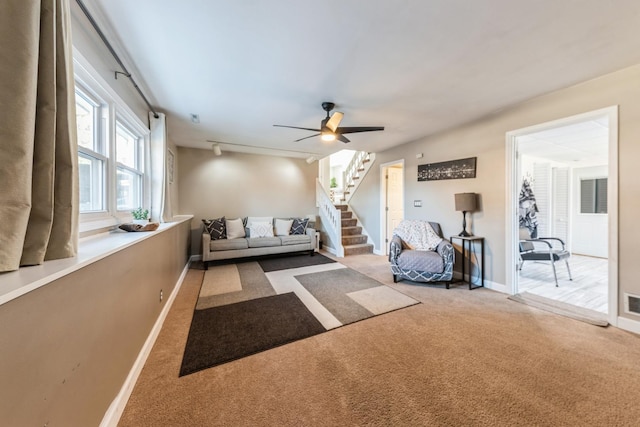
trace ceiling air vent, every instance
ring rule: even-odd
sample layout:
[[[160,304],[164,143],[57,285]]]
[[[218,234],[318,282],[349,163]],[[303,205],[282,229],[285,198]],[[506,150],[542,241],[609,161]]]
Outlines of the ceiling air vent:
[[[624,307],[624,312],[632,314],[640,315],[640,296],[634,295],[625,292]]]

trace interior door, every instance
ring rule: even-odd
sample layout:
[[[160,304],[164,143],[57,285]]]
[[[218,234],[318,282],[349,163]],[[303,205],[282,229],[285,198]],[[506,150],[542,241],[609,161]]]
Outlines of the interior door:
[[[403,171],[402,167],[392,166],[387,169],[386,211],[386,235],[387,243],[385,251],[388,251],[388,243],[391,238],[393,231],[404,217],[403,198]]]

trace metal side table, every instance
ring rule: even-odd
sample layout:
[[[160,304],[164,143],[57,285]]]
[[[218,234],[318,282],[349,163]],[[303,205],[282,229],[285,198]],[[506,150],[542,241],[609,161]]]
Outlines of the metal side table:
[[[467,281],[470,290],[482,287],[484,287],[484,237],[474,236],[451,236],[450,240],[453,245],[453,239],[459,239],[461,242],[462,252],[462,282],[465,282],[465,272],[468,268],[469,280]],[[471,254],[474,253],[473,247],[476,243],[480,245],[481,255],[479,268],[480,274],[480,284],[473,284],[471,275],[472,271],[472,259]]]

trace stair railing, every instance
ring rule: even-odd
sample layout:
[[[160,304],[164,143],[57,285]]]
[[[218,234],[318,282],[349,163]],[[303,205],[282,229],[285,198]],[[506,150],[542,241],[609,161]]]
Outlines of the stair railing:
[[[375,154],[364,151],[357,151],[354,155],[351,161],[343,172],[344,194],[341,203],[348,203],[353,194],[368,171],[375,158]]]
[[[336,208],[331,198],[317,178],[316,180],[316,201],[318,205],[321,222],[329,238],[335,247],[335,255],[338,257],[344,257],[344,248],[342,244],[342,214],[340,210]]]

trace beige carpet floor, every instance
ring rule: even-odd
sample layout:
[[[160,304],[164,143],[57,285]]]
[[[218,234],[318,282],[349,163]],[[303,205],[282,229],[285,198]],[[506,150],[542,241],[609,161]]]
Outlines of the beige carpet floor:
[[[470,291],[464,286],[443,287],[402,282],[394,285],[386,258],[373,255],[359,255],[339,261],[424,303],[349,325],[287,345],[180,378],[178,374],[193,311],[204,272],[190,269],[144,368],[121,419],[120,426],[467,426],[638,426],[640,418],[640,336],[610,327],[598,327],[507,300],[506,295],[484,289]]]

